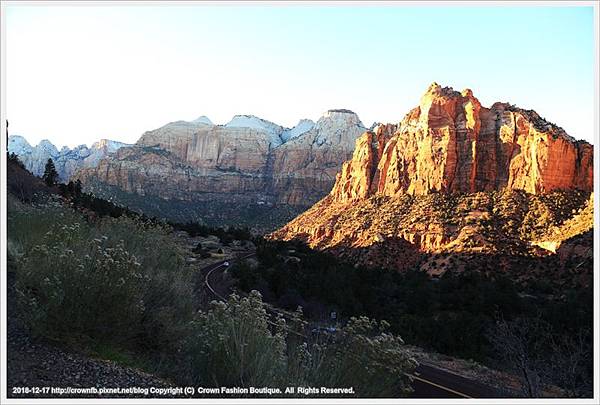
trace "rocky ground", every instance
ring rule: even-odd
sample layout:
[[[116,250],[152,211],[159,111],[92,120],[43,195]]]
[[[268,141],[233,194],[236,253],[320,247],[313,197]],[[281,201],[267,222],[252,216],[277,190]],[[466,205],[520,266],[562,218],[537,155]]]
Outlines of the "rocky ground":
[[[437,278],[447,272],[460,273],[473,270],[492,275],[500,272],[523,284],[538,280],[547,280],[557,285],[588,286],[592,279],[592,263],[593,194],[575,190],[563,190],[540,195],[529,194],[518,190],[503,190],[495,192],[448,194],[440,193],[414,197],[406,195],[396,198],[375,195],[359,201],[338,203],[330,195],[279,230],[269,235],[269,238],[286,240],[299,239],[318,249],[327,251],[348,262],[376,268],[380,267],[404,271],[415,267]]]

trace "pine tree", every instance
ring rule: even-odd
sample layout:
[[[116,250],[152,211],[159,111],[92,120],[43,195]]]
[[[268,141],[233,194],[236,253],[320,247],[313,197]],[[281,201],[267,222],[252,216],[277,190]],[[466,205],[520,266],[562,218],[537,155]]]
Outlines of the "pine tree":
[[[46,184],[46,185],[51,186],[55,185],[58,179],[58,174],[55,167],[54,163],[51,158],[49,158],[45,166],[45,170],[43,175],[42,178]]]
[[[75,182],[75,187],[74,192],[75,190],[75,195],[77,196],[81,195],[82,191],[82,184],[79,178]]]
[[[17,155],[13,152],[8,154],[8,162],[10,162],[16,165],[17,165],[23,169],[25,169],[25,166],[21,161]]]

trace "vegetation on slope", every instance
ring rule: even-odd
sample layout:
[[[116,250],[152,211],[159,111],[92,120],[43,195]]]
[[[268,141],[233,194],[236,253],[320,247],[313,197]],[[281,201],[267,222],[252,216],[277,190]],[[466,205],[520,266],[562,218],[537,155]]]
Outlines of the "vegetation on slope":
[[[435,276],[451,271],[458,273],[473,269],[483,272],[505,273],[515,280],[526,282],[542,278],[561,284],[590,284],[592,271],[591,266],[576,267],[581,261],[568,265],[564,263],[565,257],[553,257],[550,248],[591,229],[593,225],[593,199],[589,193],[578,191],[556,191],[546,194],[534,195],[518,190],[504,190],[492,192],[442,194],[438,193],[421,196],[402,195],[396,198],[374,196],[356,203],[337,203],[326,198],[284,227],[268,236],[273,239],[289,240],[296,239],[306,242],[312,247],[328,251],[349,263],[404,271],[416,268]],[[578,277],[563,274],[571,271],[576,272]]]
[[[194,290],[193,270],[184,263],[181,249],[173,242],[172,227],[77,191],[76,184],[47,188],[43,183],[20,172],[18,166],[9,169],[22,174],[18,185],[9,183],[8,230],[8,270],[16,273],[20,313],[34,334],[122,361],[138,360],[134,363],[183,384],[248,385],[250,381],[281,387],[287,384],[352,385],[359,396],[403,396],[409,386],[405,375],[414,365],[406,354],[399,335],[411,343],[441,352],[501,365],[523,374],[524,380],[540,382],[527,387],[528,396],[539,392],[535,386],[552,383],[569,390],[571,396],[589,395],[591,376],[592,289],[584,283],[576,290],[571,284],[550,284],[541,278],[517,285],[498,271],[506,260],[516,260],[507,267],[529,269],[556,256],[494,255],[440,257],[427,261],[430,266],[443,260],[455,266],[464,259],[462,274],[450,272],[435,281],[420,271],[422,263],[401,273],[378,268],[369,269],[338,260],[299,243],[263,241],[258,247],[258,264],[245,263],[230,269],[239,281],[239,288],[251,294],[245,298],[231,296],[229,301],[198,310],[199,297]],[[266,301],[293,311],[300,305],[312,323],[336,311],[342,329],[326,342],[317,341],[295,324],[268,316],[260,297],[251,290],[259,290]],[[563,220],[576,210],[553,208],[550,202],[540,200],[557,225],[573,229],[577,226]],[[571,255],[566,260],[543,263],[569,269],[591,266],[591,261],[571,262]],[[458,196],[457,210],[471,210],[482,205],[477,200]],[[508,217],[499,222],[524,229],[534,239],[546,235],[534,226],[511,224]],[[176,226],[192,233],[202,234],[214,231],[196,223]],[[496,209],[498,215],[515,209],[514,194]],[[249,236],[245,230],[221,231],[223,238]],[[588,219],[591,215],[587,204],[578,214]],[[526,367],[516,361],[524,352],[528,355]],[[472,271],[485,264],[491,271]],[[569,366],[573,371],[569,375],[559,372]],[[377,324],[363,317],[388,321]],[[564,279],[573,279],[575,275],[567,272]],[[307,336],[299,340],[295,330]],[[559,208],[572,203],[563,201]],[[525,330],[518,325],[531,325]]]
[[[232,387],[238,386],[271,387],[299,386],[351,388],[362,397],[402,397],[411,391],[406,373],[414,369],[416,362],[408,356],[400,338],[387,332],[385,323],[381,324],[364,317],[351,319],[334,338],[328,341],[310,339],[306,341],[301,333],[302,313],[296,313],[296,319],[289,324],[282,318],[270,321],[259,293],[253,290],[245,299],[233,294],[226,303],[214,302],[208,311],[200,313],[193,322],[188,349],[189,383],[202,386],[212,386],[216,380],[222,385]]]
[[[183,265],[183,255],[166,227],[124,216],[119,218],[106,217],[90,222],[81,214],[65,207],[60,200],[50,199],[44,203],[29,205],[10,199],[8,214],[9,255],[16,261],[16,288],[19,295],[20,312],[34,335],[65,342],[96,345],[113,344],[124,350],[140,349],[157,356],[175,349],[193,310],[191,270]]]
[[[532,253],[527,243],[546,235],[548,229],[562,224],[585,207],[591,194],[578,191],[555,191],[547,194],[535,195],[518,190],[502,190],[491,192],[481,192],[469,194],[459,193],[449,194],[437,193],[421,196],[404,195],[394,198],[377,195],[355,204],[335,203],[326,198],[282,229],[274,233],[275,238],[291,239],[296,236],[302,238],[304,230],[308,244],[322,248],[331,247],[341,243],[353,242],[353,247],[369,245],[379,233],[385,238],[410,234],[421,235],[434,234],[442,236],[438,245],[423,243],[423,249],[440,251],[473,250],[492,252],[510,248],[509,253],[516,254]],[[467,227],[476,229],[482,240],[476,241],[460,240],[462,230]],[[333,234],[311,235],[309,231],[318,228],[331,229]],[[355,235],[348,241],[344,240],[343,235]],[[459,244],[449,244],[458,240]]]
[[[181,249],[175,242],[171,226],[134,215],[100,215],[90,208],[111,206],[96,199],[74,195],[67,199],[59,195],[62,187],[48,188],[40,185],[41,193],[32,193],[33,203],[9,195],[8,216],[8,270],[15,273],[18,298],[18,311],[9,313],[20,317],[34,336],[138,366],[170,379],[179,385],[200,384],[217,387],[233,384],[242,387],[260,384],[283,390],[285,386],[307,384],[318,386],[353,387],[354,393],[347,396],[403,396],[410,390],[408,376],[415,365],[408,355],[400,338],[385,331],[382,324],[363,318],[352,319],[335,340],[320,341],[291,332],[295,326],[268,314],[258,293],[252,293],[246,298],[231,296],[226,303],[213,302],[211,308],[200,307],[201,293],[195,290],[194,269],[185,263]],[[29,184],[37,184],[35,179],[27,178]],[[302,322],[301,315],[297,314],[297,322]]]
[[[245,204],[230,202],[226,199],[222,201],[216,200],[202,200],[194,201],[171,199],[169,200],[150,195],[142,196],[124,191],[117,187],[97,182],[85,185],[85,189],[102,198],[120,205],[128,207],[132,210],[169,221],[178,223],[195,222],[212,227],[232,226],[247,227],[258,233],[270,232],[279,227],[303,212],[308,207],[299,207],[284,205],[258,204],[254,201],[249,201]]]

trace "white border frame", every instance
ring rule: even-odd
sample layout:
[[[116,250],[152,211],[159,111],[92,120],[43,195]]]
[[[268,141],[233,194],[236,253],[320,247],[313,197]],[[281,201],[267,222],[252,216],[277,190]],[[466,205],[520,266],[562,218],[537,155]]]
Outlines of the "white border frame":
[[[389,6],[393,7],[414,6],[426,7],[449,6],[495,7],[502,6],[520,7],[527,6],[563,7],[568,6],[591,6],[594,10],[595,64],[594,125],[594,188],[595,195],[594,208],[594,252],[600,252],[600,241],[598,237],[599,213],[600,205],[596,191],[600,189],[599,134],[599,49],[600,45],[599,28],[600,5],[594,1],[407,1],[205,1],[108,1],[4,1],[0,4],[1,52],[0,56],[1,78],[0,115],[1,119],[0,154],[0,236],[1,240],[0,251],[0,334],[1,341],[0,352],[0,404],[95,404],[104,403],[137,404],[145,403],[158,404],[217,404],[309,403],[313,404],[322,403],[339,404],[352,403],[391,404],[395,403],[436,404],[456,404],[466,402],[482,404],[540,404],[599,404],[599,325],[600,265],[598,258],[594,255],[594,390],[594,397],[590,399],[519,399],[515,398],[499,399],[422,399],[404,398],[390,399],[344,398],[244,399],[223,398],[215,399],[170,399],[166,398],[148,399],[72,399],[64,398],[42,399],[7,399],[6,355],[7,351],[6,324],[6,240],[6,137],[6,23],[5,8],[13,5],[26,6],[148,6],[188,6],[192,5],[207,6],[284,6],[288,5],[325,6]]]

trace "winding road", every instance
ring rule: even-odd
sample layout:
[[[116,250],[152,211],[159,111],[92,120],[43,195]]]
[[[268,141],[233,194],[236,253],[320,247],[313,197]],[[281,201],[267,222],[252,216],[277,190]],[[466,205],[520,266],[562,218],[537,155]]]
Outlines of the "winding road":
[[[497,389],[448,371],[437,368],[430,364],[425,364],[421,363],[410,376],[413,381],[413,391],[410,397],[415,398],[500,398],[501,396]],[[218,287],[212,281],[215,275],[229,267],[224,264],[227,262],[232,263],[235,261],[243,260],[255,256],[255,252],[234,259],[221,261],[205,267],[201,270],[204,275],[204,284],[206,289],[217,299],[224,301],[228,292],[222,291],[218,291]],[[271,310],[275,309],[269,305]]]

